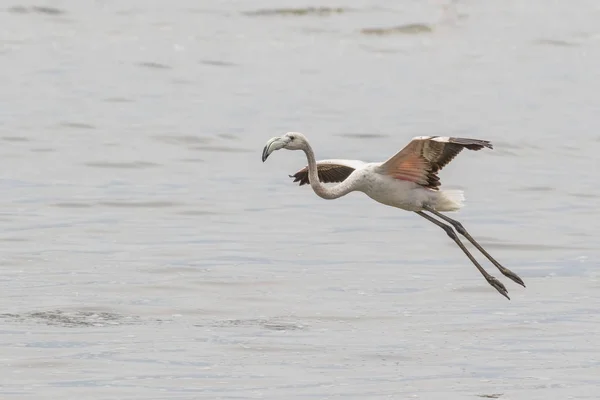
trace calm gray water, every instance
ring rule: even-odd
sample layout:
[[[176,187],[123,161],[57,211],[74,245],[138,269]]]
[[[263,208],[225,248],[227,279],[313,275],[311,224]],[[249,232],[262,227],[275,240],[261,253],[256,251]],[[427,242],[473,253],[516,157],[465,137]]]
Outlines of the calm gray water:
[[[597,157],[600,151],[600,3],[591,0],[575,2],[377,1],[314,2],[284,1],[21,1],[0,7],[0,292],[0,398],[5,399],[478,399],[600,399],[600,232]],[[380,205],[357,193],[331,202],[318,198],[309,187],[294,185],[287,176],[306,164],[301,152],[279,151],[264,164],[259,160],[266,140],[290,130],[305,132],[320,158],[354,158],[372,161],[386,160],[416,135],[457,135],[492,140],[496,149],[462,153],[440,174],[445,187],[465,189],[468,205],[456,215],[493,255],[524,278],[526,290],[505,279],[511,302],[497,294],[442,231],[416,215]],[[500,276],[488,261],[478,256],[493,275]]]

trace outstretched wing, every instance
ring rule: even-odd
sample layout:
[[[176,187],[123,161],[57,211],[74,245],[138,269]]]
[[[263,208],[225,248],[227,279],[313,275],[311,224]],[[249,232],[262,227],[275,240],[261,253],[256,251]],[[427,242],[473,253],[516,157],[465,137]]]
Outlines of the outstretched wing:
[[[317,169],[319,180],[324,183],[342,182],[356,169],[365,164],[363,161],[357,160],[351,160],[334,159],[330,160],[323,160],[317,161]],[[294,182],[299,182],[300,186],[311,183],[309,182],[308,166],[306,166],[289,177],[294,178]]]
[[[476,151],[486,147],[492,149],[492,144],[488,141],[476,139],[433,136],[423,136],[413,138],[411,142],[404,148],[385,162],[380,165],[381,172],[397,179],[405,180],[414,182],[431,189],[437,190],[441,183],[437,173],[460,153],[465,148]]]

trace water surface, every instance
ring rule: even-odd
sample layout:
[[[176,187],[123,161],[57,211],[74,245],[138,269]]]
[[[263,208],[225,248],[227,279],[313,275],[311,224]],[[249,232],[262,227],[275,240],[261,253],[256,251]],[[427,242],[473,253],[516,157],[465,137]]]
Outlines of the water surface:
[[[107,1],[90,3],[68,0],[44,4],[27,1],[3,5],[0,11],[0,172],[1,265],[0,396],[4,399],[199,399],[391,398],[446,399],[597,399],[600,371],[600,271],[597,160],[600,144],[597,101],[600,78],[600,7],[594,2],[387,2],[301,3],[296,1],[216,2]],[[417,135],[456,135],[492,140],[494,151],[463,152],[440,174],[445,187],[465,189],[468,205],[456,216],[489,251],[526,281],[527,290],[507,281],[511,302],[497,294],[442,231],[415,215],[380,205],[357,193],[326,202],[287,177],[307,163],[300,152],[277,151],[264,165],[259,159],[265,140],[290,130],[305,132],[320,158],[385,160]],[[487,261],[483,266],[500,276]]]

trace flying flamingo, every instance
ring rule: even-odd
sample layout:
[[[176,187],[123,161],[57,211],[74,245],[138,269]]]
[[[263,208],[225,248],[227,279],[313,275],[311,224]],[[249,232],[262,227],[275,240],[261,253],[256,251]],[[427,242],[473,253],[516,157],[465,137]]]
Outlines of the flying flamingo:
[[[493,263],[504,276],[525,287],[523,280],[516,274],[500,264],[470,235],[460,222],[440,213],[460,210],[464,197],[463,192],[459,190],[438,190],[441,183],[437,173],[465,148],[477,151],[485,147],[492,149],[492,144],[488,141],[475,139],[432,136],[414,137],[408,145],[386,161],[369,163],[358,160],[337,159],[316,161],[314,153],[305,136],[298,132],[289,132],[282,136],[271,138],[265,146],[261,157],[264,163],[271,153],[279,149],[302,150],[306,154],[308,165],[289,177],[301,185],[310,184],[315,193],[323,199],[336,199],[354,191],[359,191],[382,204],[414,212],[443,229],[447,234],[462,250],[492,287],[505,297],[510,300],[505,286],[496,278],[485,271],[460,240],[453,228],[468,240],[486,257]],[[326,186],[322,184],[338,182],[335,186]],[[442,220],[435,219],[432,214]]]

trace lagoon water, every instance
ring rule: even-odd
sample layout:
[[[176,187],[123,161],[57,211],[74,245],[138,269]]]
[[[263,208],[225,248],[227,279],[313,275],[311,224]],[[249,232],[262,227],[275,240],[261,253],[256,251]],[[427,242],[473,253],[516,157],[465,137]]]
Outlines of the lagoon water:
[[[600,4],[591,0],[577,2],[371,1],[146,1],[20,1],[0,6],[0,305],[0,398],[5,399],[466,399],[597,399],[600,395],[600,189],[596,170],[600,144]],[[526,280],[526,290],[504,278],[480,255],[483,265],[508,286],[510,302],[490,287],[444,232],[416,215],[377,204],[358,192],[334,201],[325,201],[287,176],[306,164],[302,152],[276,151],[264,165],[259,159],[266,140],[290,130],[305,132],[319,157],[384,161],[417,135],[452,135],[492,140],[495,150],[462,153],[440,173],[444,187],[465,189],[467,206],[455,215],[496,258]]]

